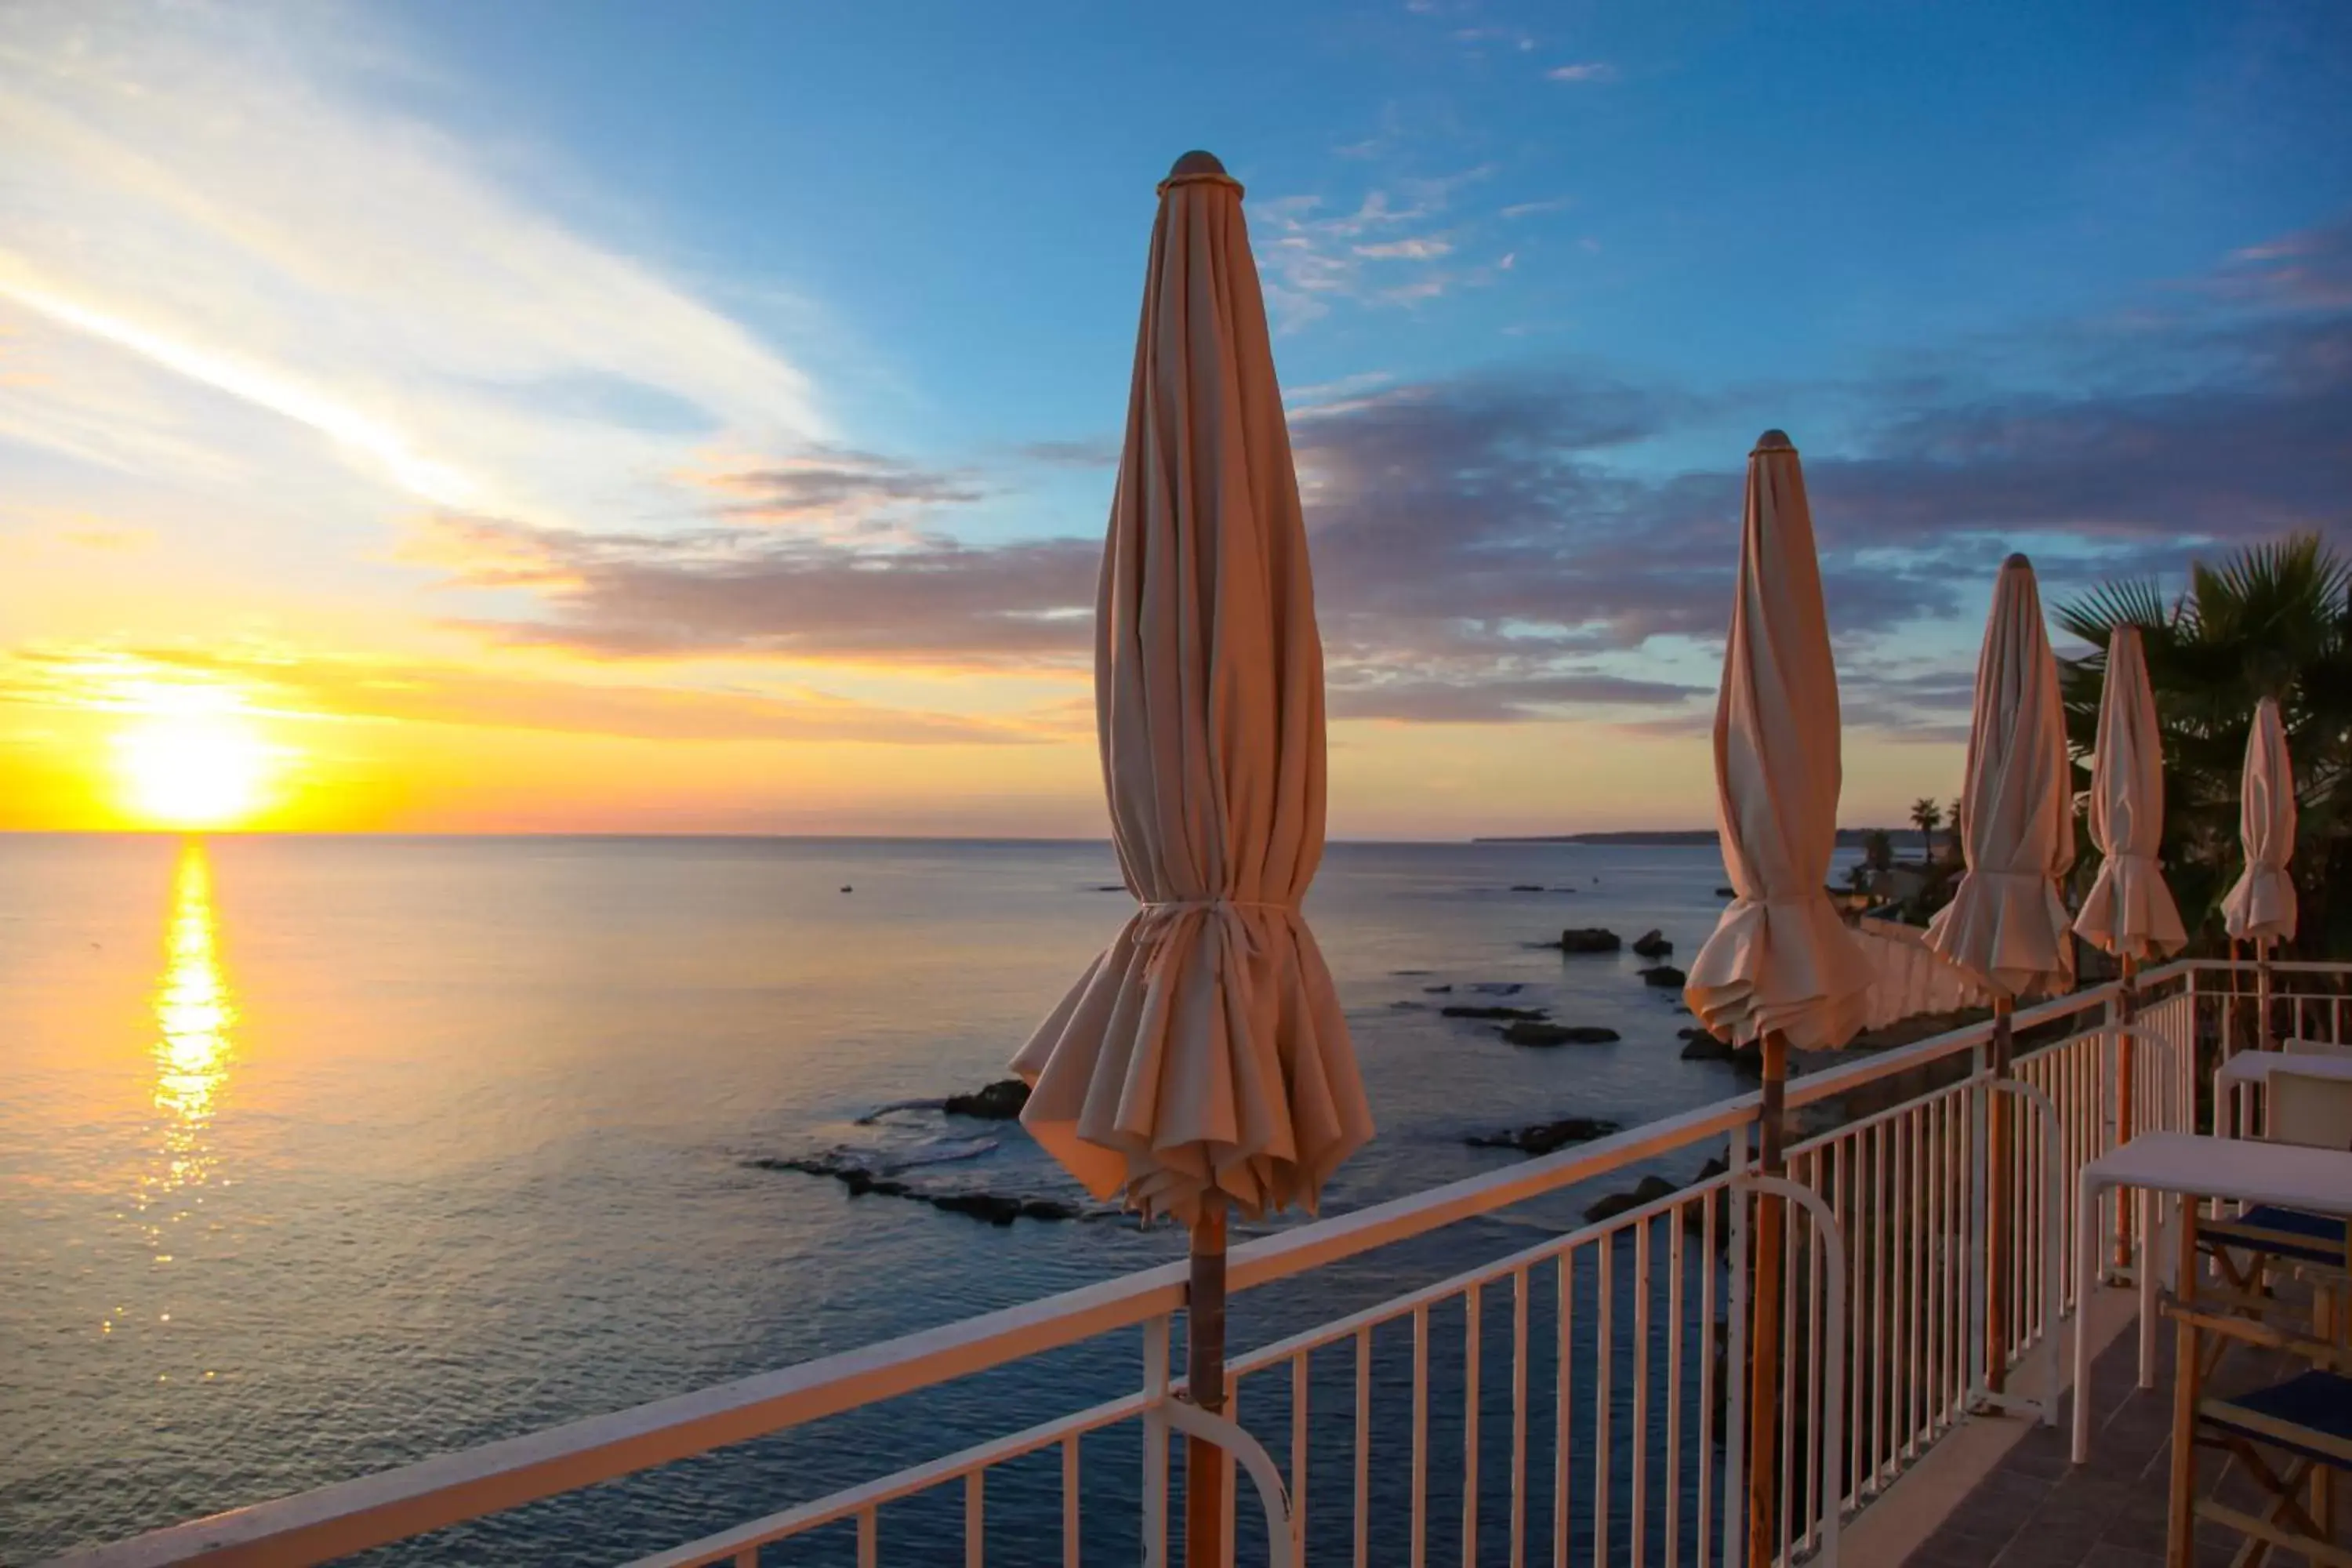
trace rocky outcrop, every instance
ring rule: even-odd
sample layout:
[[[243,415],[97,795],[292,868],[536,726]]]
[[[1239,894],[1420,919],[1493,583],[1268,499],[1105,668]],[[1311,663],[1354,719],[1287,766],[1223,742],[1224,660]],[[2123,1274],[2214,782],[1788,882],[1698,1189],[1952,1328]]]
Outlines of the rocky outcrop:
[[[1018,1117],[1029,1096],[1029,1086],[1016,1079],[994,1081],[977,1091],[950,1095],[941,1103],[941,1110],[950,1114],[985,1120],[1011,1120]]]
[[[1441,1016],[1451,1018],[1498,1021],[1534,1021],[1545,1018],[1549,1010],[1545,1008],[1525,1008],[1504,1005],[1450,1005],[1441,1008]]]
[[[1542,1021],[1530,1020],[1511,1023],[1500,1032],[1506,1043],[1528,1047],[1551,1047],[1572,1044],[1600,1044],[1616,1042],[1622,1037],[1617,1031],[1602,1026],[1563,1026]]]
[[[1475,1147],[1513,1148],[1532,1155],[1547,1154],[1567,1145],[1607,1136],[1622,1131],[1621,1123],[1600,1118],[1570,1117],[1549,1122],[1466,1138],[1465,1142]]]
[[[1653,929],[1631,943],[1633,952],[1639,957],[1654,960],[1664,957],[1674,952],[1674,943],[1664,937],[1661,931]]]
[[[1685,972],[1671,965],[1661,964],[1640,970],[1640,976],[1648,986],[1663,989],[1680,989],[1685,984],[1686,977]]]
[[[1616,932],[1603,928],[1570,928],[1563,931],[1557,946],[1565,953],[1612,953],[1618,952],[1623,943]]]
[[[945,1212],[962,1214],[1001,1226],[1010,1226],[1017,1217],[1042,1220],[1072,1220],[1085,1217],[1086,1211],[1076,1205],[1059,1200],[971,1191],[924,1191],[897,1178],[879,1175],[840,1153],[804,1157],[757,1157],[745,1162],[752,1168],[829,1176],[842,1183],[852,1196],[877,1195],[901,1197],[929,1205]]]

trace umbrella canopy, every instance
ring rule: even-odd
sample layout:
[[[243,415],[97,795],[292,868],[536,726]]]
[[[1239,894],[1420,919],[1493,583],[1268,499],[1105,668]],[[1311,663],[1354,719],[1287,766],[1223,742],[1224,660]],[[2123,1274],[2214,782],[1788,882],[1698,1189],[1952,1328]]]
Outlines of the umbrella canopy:
[[[2226,928],[2232,940],[2292,939],[2297,927],[2296,890],[2286,868],[2293,852],[2296,825],[2296,807],[2291,770],[2279,709],[2274,700],[2265,697],[2257,705],[2249,738],[2242,781],[2241,831],[2246,867],[2221,903]]]
[[[1996,990],[2011,997],[2071,986],[2074,966],[2066,911],[2057,884],[2074,862],[2071,771],[2056,665],[2046,633],[2035,576],[2027,556],[2012,553],[2000,569],[1979,655],[1958,828],[1967,869],[1951,902],[1933,919],[1927,944],[1946,960],[1985,978]]]
[[[1324,849],[1326,797],[1323,669],[1299,495],[1239,186],[1208,154],[1190,153],[1160,187],[1126,430],[1099,584],[1096,679],[1100,750],[1117,850],[1139,910],[1012,1063],[1033,1090],[1022,1120],[1037,1141],[1096,1194],[1192,1222],[1213,1188],[1252,1215],[1297,1202],[1313,1209],[1325,1179],[1373,1131],[1343,1014],[1323,957],[1299,910]]]
[[[1777,1031],[1798,1049],[1841,1047],[1863,1026],[1874,973],[1842,923],[1826,892],[1842,778],[1838,695],[1813,536],[1798,453],[1783,433],[1768,430],[1749,455],[1739,571],[1714,732],[1721,847],[1736,895],[1689,969],[1685,999],[1710,1032],[1739,1041]]]
[[[2090,830],[2105,858],[2074,926],[2080,935],[2110,954],[2137,960],[2168,954],[2185,945],[2186,934],[2158,862],[2164,810],[2161,745],[2154,699],[2137,627],[2118,626],[2109,641],[2095,740],[2090,802]]]

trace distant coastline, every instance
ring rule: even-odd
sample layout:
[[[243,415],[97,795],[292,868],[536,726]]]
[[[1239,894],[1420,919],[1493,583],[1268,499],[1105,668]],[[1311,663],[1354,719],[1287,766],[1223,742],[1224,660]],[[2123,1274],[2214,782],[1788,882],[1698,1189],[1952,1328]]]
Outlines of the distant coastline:
[[[1474,837],[1474,844],[1578,844],[1663,847],[1712,846],[1718,840],[1717,829],[1644,830],[1590,832],[1554,835],[1492,836]],[[1842,848],[1864,848],[1867,836],[1875,831],[1896,832],[1893,829],[1848,828],[1837,831],[1836,845]]]

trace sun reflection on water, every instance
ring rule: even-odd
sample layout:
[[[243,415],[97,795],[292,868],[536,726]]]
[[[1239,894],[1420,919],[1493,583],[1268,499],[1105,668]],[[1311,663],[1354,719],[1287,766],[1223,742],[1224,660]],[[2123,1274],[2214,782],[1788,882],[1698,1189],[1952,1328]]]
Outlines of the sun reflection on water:
[[[153,1008],[158,1032],[152,1049],[156,1069],[153,1103],[162,1119],[163,1167],[146,1185],[145,1206],[172,1203],[173,1194],[208,1182],[211,1162],[207,1134],[226,1083],[236,1016],[233,994],[219,953],[208,857],[200,840],[184,847],[176,869],[164,966],[154,994]]]

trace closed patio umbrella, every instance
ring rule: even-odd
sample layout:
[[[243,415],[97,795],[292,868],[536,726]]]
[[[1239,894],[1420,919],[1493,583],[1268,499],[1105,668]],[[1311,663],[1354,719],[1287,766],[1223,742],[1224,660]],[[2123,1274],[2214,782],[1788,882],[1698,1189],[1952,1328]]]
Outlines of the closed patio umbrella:
[[[2095,744],[2089,812],[2091,834],[2105,858],[2073,927],[2081,937],[2121,961],[2121,1017],[2127,1029],[2136,1016],[2136,968],[2146,958],[2165,955],[2184,946],[2187,938],[2158,859],[2161,846],[2164,805],[2160,731],[2138,627],[2115,627],[2108,643]],[[2137,1120],[2134,1040],[2128,1032],[2118,1036],[2116,1079],[2118,1142],[2130,1141]],[[2127,1266],[2132,1227],[2128,1205],[2117,1205],[2116,1266]]]
[[[1099,1197],[1118,1194],[1147,1216],[1172,1215],[1192,1227],[1192,1269],[1188,1326],[1192,1400],[1213,1413],[1222,1409],[1225,1215],[1229,1205],[1250,1215],[1296,1204],[1313,1210],[1327,1177],[1373,1132],[1347,1027],[1329,973],[1300,910],[1325,846],[1324,676],[1297,483],[1238,184],[1210,154],[1192,153],[1160,186],[1125,435],[1099,582],[1096,673],[1099,743],[1116,847],[1139,909],[1012,1063],[1034,1089],[1021,1118],[1034,1138]],[[1198,1438],[1188,1448],[1187,1552],[1197,1563],[1218,1539],[1222,1468]]]
[[[2252,941],[2256,948],[2260,1046],[2266,1050],[2272,1043],[2269,995],[2269,957],[2273,942],[2294,936],[2297,919],[2296,891],[2288,871],[2296,829],[2296,807],[2291,767],[2278,704],[2267,696],[2257,704],[2251,728],[2242,778],[2241,834],[2245,863],[2241,876],[2222,900],[2225,928],[2232,941]]]
[[[2074,926],[2078,934],[2112,955],[2135,963],[2168,954],[2185,944],[2186,935],[2158,858],[2161,846],[2164,807],[2161,738],[2139,630],[2128,626],[2115,628],[2108,645],[2095,747],[2090,806],[2090,830],[2105,858]]]
[[[1991,1069],[1998,1078],[2008,1075],[2012,1040],[2011,1016],[2016,999],[2042,991],[2070,988],[2074,973],[2067,916],[2058,884],[2074,860],[2072,776],[2057,672],[2031,562],[2020,552],[2008,557],[1999,574],[1979,660],[1958,827],[1966,870],[1951,901],[1931,921],[1926,941],[1945,960],[1983,977],[1995,992]],[[1991,1147],[1988,1210],[1995,1224],[1989,1247],[1986,1380],[1996,1394],[2005,1388],[2007,1345],[2010,1096],[1994,1092],[1987,1108]]]
[[[1739,568],[1714,732],[1721,847],[1736,895],[1688,970],[1685,999],[1711,1033],[1759,1043],[1763,1070],[1759,1164],[1766,1174],[1780,1174],[1787,1049],[1841,1047],[1862,1028],[1874,972],[1843,924],[1826,892],[1842,779],[1838,693],[1811,519],[1797,449],[1775,429],[1763,434],[1748,458]],[[1773,1453],[1778,1433],[1781,1200],[1767,1197],[1759,1205],[1748,1411],[1749,1562],[1766,1564],[1775,1553]]]

